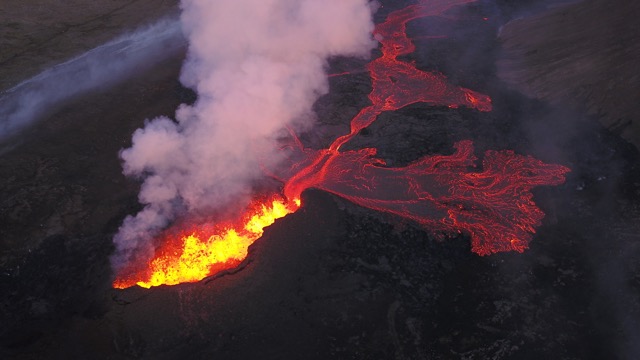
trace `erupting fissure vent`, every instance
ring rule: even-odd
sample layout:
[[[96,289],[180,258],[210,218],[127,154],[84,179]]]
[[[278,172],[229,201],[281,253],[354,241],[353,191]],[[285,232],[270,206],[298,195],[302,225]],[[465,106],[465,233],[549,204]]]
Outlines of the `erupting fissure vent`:
[[[146,266],[139,269],[129,269],[129,273],[122,273],[113,283],[114,288],[125,288],[137,285],[147,288],[160,285],[174,285],[186,282],[195,282],[203,279],[209,275],[223,270],[235,267],[247,256],[248,247],[263,234],[264,228],[274,223],[276,219],[281,218],[297,210],[300,205],[299,198],[288,204],[283,198],[275,196],[270,199],[257,199],[247,209],[243,217],[235,223],[217,224],[207,224],[181,230],[181,235],[170,234],[161,242],[162,246],[157,250],[155,258]]]
[[[562,184],[569,169],[560,165],[546,164],[529,156],[518,155],[511,151],[487,151],[482,162],[482,170],[477,170],[472,141],[462,141],[455,144],[454,154],[426,156],[407,166],[398,168],[387,167],[383,160],[375,157],[377,149],[369,148],[351,151],[340,151],[340,147],[376,120],[382,112],[393,111],[417,102],[450,107],[464,106],[482,111],[491,111],[491,101],[488,96],[449,83],[443,74],[418,70],[414,64],[398,60],[399,56],[411,53],[416,49],[406,34],[406,22],[420,17],[437,15],[456,5],[473,2],[473,0],[446,1],[415,4],[389,14],[386,21],[376,26],[375,36],[381,43],[382,55],[366,65],[372,79],[373,89],[369,96],[371,105],[361,110],[352,121],[350,133],[336,139],[328,149],[316,150],[304,149],[298,140],[291,158],[300,159],[281,176],[284,186],[284,198],[276,196],[267,201],[254,201],[238,224],[208,225],[182,231],[185,236],[163,240],[152,261],[138,270],[125,269],[114,282],[114,287],[125,288],[136,284],[145,287],[197,281],[222,270],[234,267],[247,256],[247,247],[261,236],[265,226],[298,209],[300,196],[305,189],[315,188],[330,192],[362,206],[407,218],[435,232],[470,234],[472,241],[472,251],[482,255],[511,250],[523,252],[544,215],[533,201],[530,190],[536,186]]]

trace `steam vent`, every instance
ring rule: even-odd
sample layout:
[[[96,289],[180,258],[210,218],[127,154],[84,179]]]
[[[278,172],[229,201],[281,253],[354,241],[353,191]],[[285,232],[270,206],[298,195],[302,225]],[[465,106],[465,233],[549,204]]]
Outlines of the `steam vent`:
[[[640,6],[633,1],[489,0],[135,0],[57,1],[25,0],[0,6],[0,176],[0,359],[17,359],[640,359],[640,308],[640,68]]]

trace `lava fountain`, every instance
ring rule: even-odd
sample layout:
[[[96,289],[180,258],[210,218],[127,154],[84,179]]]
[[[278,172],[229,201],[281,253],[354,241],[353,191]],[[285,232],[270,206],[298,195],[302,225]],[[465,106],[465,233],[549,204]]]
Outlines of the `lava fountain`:
[[[274,223],[276,219],[281,218],[297,210],[300,206],[300,199],[295,199],[290,204],[278,195],[267,199],[257,199],[249,205],[241,218],[235,222],[208,224],[181,229],[179,235],[169,234],[159,243],[163,244],[157,249],[155,258],[145,267],[138,269],[129,269],[121,274],[113,283],[114,288],[126,288],[136,285],[146,288],[161,285],[174,285],[186,282],[197,282],[214,273],[235,267],[247,256],[248,248],[253,242],[262,236],[264,228]]]
[[[391,13],[384,22],[376,26],[374,34],[381,44],[382,55],[366,65],[372,80],[371,104],[363,109],[352,119],[350,132],[338,138],[326,149],[316,150],[306,149],[292,133],[295,144],[288,147],[291,166],[275,175],[284,185],[284,197],[277,195],[254,201],[238,221],[227,224],[208,224],[180,230],[181,235],[161,239],[155,257],[143,267],[126,269],[119,274],[113,285],[119,289],[137,285],[145,287],[198,281],[217,272],[235,267],[246,257],[248,246],[261,236],[264,227],[299,208],[301,194],[305,189],[314,188],[330,192],[356,204],[411,220],[435,233],[465,233],[471,237],[473,251],[481,256],[503,251],[524,251],[545,214],[535,204],[530,190],[537,186],[562,184],[569,169],[563,166],[545,163],[530,156],[519,155],[509,150],[485,152],[481,169],[477,168],[472,141],[456,142],[454,154],[426,156],[404,167],[387,167],[383,160],[376,157],[376,149],[372,148],[341,152],[340,147],[377,119],[382,112],[396,110],[415,103],[454,107],[464,106],[481,111],[491,111],[491,99],[486,95],[450,84],[443,74],[418,70],[414,64],[398,60],[399,56],[411,53],[416,49],[406,34],[406,23],[419,17],[439,15],[454,6],[469,3],[474,0],[440,0],[422,2]]]

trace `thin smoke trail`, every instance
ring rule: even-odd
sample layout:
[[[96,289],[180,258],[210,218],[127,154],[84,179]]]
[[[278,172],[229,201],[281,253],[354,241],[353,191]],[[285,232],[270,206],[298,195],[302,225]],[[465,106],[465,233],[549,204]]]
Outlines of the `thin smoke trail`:
[[[179,20],[167,18],[159,21],[152,25],[127,34],[46,70],[31,78],[0,94],[0,142],[14,135],[40,118],[55,105],[88,91],[112,86],[125,80],[141,68],[170,57],[186,45]]]

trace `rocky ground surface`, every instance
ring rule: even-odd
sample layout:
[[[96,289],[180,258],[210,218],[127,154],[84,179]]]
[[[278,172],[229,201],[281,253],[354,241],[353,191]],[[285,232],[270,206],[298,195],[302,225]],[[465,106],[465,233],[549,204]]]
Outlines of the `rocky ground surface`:
[[[640,26],[636,25],[640,17],[640,2],[632,1],[585,0],[578,3],[561,7],[509,23],[502,30],[500,36],[503,52],[498,62],[499,76],[515,88],[529,95],[552,103],[558,106],[571,106],[598,118],[606,128],[624,138],[640,148],[640,121],[637,115],[640,111],[638,97],[640,93],[640,71],[637,66],[640,55]]]
[[[77,0],[7,0],[0,3],[0,84],[0,94],[23,80],[35,75],[41,71],[110,40],[121,34],[165,16],[178,14],[177,0],[95,0],[91,1]]]
[[[491,95],[495,108],[491,113],[416,105],[383,116],[355,139],[351,147],[374,146],[390,165],[404,164],[427,154],[450,153],[455,140],[472,139],[479,157],[486,149],[510,149],[573,169],[563,186],[535,189],[535,201],[548,214],[527,252],[480,257],[470,252],[469,238],[460,235],[440,242],[416,225],[362,208],[320,191],[306,191],[301,210],[276,222],[253,247],[242,271],[208,281],[153,289],[112,290],[108,257],[113,249],[111,238],[125,215],[137,212],[137,182],[122,176],[117,151],[129,145],[132,132],[147,118],[173,112],[179,103],[193,101],[193,93],[181,87],[177,79],[182,58],[168,60],[115,88],[90,93],[62,107],[22,135],[24,141],[0,157],[0,356],[13,359],[174,359],[178,358],[271,359],[633,359],[638,357],[640,274],[639,230],[640,218],[640,157],[638,150],[584,114],[559,108],[506,89],[493,70],[500,50],[495,35],[502,22],[491,7],[471,6],[460,12],[456,21],[426,19],[410,23],[409,33],[420,39],[414,59],[419,67],[440,70],[456,83]],[[331,77],[331,93],[317,101],[318,128],[300,137],[308,146],[323,146],[345,131],[352,116],[366,104],[371,85],[360,61],[337,59],[332,62],[332,72],[353,71],[352,75]],[[378,18],[402,4],[386,2]],[[450,34],[447,39],[425,40],[433,32]]]

